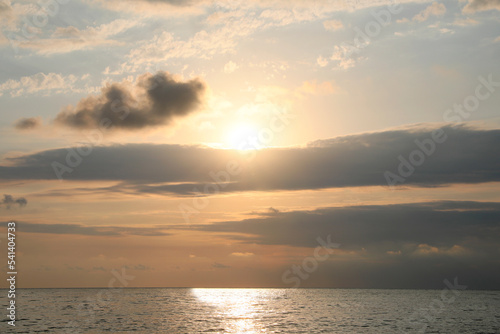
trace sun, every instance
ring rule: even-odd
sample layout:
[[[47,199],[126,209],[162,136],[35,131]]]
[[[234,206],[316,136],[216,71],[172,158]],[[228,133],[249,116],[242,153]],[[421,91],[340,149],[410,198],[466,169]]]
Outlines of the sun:
[[[225,146],[230,149],[245,150],[254,150],[262,148],[262,145],[259,144],[259,128],[255,124],[248,122],[243,123],[239,123],[232,125],[226,137],[225,142]]]

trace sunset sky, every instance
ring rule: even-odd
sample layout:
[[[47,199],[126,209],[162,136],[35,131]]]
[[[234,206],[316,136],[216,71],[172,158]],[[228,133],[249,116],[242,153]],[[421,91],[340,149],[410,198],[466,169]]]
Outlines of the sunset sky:
[[[457,280],[470,288],[491,289],[500,286],[500,0],[409,1],[249,0],[73,0],[0,0],[0,223],[0,254],[6,259],[6,221],[17,221],[18,287],[107,287],[115,269],[133,277],[127,286],[148,287],[291,287],[298,279],[301,287],[409,288],[444,288],[443,280]],[[314,262],[315,250],[328,239],[339,247],[321,250],[322,260]],[[317,263],[302,275],[294,269]]]

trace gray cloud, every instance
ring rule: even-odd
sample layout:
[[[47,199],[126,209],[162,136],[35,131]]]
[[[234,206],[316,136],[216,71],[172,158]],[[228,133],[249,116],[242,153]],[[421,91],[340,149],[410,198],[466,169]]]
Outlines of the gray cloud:
[[[37,128],[41,126],[42,122],[40,118],[38,117],[32,117],[30,118],[22,118],[15,122],[14,127],[18,130],[29,130]]]
[[[343,249],[359,249],[364,248],[372,251],[385,252],[409,245],[413,247],[422,244],[443,248],[449,248],[455,245],[464,245],[478,250],[500,252],[496,246],[500,239],[500,203],[460,201],[440,201],[435,202],[408,204],[358,206],[325,208],[312,211],[301,211],[266,213],[261,217],[242,220],[221,222],[208,225],[191,225],[190,228],[208,232],[235,233],[232,237],[247,242],[270,245],[285,245],[297,247],[315,247],[317,244],[316,237],[332,235],[332,241],[341,244]],[[246,236],[235,236],[242,233]]]
[[[219,269],[227,269],[232,267],[219,263],[216,262],[212,264],[212,268]]]
[[[442,201],[437,202],[389,205],[376,205],[326,208],[309,211],[280,212],[251,219],[220,222],[207,225],[191,225],[188,229],[216,235],[244,243],[264,245],[279,245],[314,248],[318,246],[318,236],[326,241],[329,234],[331,242],[341,244],[340,248],[334,252],[302,286],[319,286],[381,288],[443,288],[443,278],[451,280],[458,275],[460,283],[468,285],[468,289],[497,289],[500,283],[500,203]],[[291,268],[289,263],[283,270]],[[178,226],[180,230],[186,226]]]
[[[14,198],[12,195],[4,194],[4,197],[2,201],[0,201],[0,205],[4,205],[9,210],[12,205],[16,204],[21,207],[25,206],[27,205],[27,201],[24,197]]]
[[[148,73],[139,77],[135,86],[128,85],[124,83],[114,83],[103,88],[99,96],[90,96],[80,100],[76,107],[71,107],[57,115],[55,122],[69,127],[81,129],[123,129],[134,130],[165,125],[170,123],[174,118],[186,116],[199,108],[202,104],[206,86],[201,80],[195,79],[185,82],[179,81],[167,72],[161,71],[154,75]]]
[[[415,140],[425,141],[431,137],[432,129],[421,128],[408,130],[397,130],[340,137],[311,143],[307,147],[271,149],[241,152],[193,146],[136,144],[94,147],[90,155],[82,157],[82,163],[63,175],[64,180],[115,180],[120,182],[112,187],[91,190],[107,192],[192,195],[197,192],[212,193],[214,188],[224,192],[259,190],[293,190],[364,186],[386,185],[385,170],[398,174],[399,155],[408,159],[409,154],[417,148]],[[481,130],[463,127],[448,126],[443,128],[448,138],[446,142],[436,145],[435,153],[427,157],[424,163],[416,168],[413,174],[405,180],[404,185],[428,187],[465,183],[500,182],[500,130]],[[79,150],[69,149],[57,149],[6,159],[8,165],[0,166],[0,179],[57,179],[52,163],[57,162],[68,166]],[[230,175],[227,171],[227,164],[232,161],[242,167],[241,173]]]
[[[0,2],[0,17],[11,11],[12,11],[12,7],[11,7],[10,3],[4,2]]]
[[[167,228],[165,227],[138,227],[116,226],[88,226],[77,224],[41,224],[25,222],[17,222],[18,230],[27,233],[61,234],[95,236],[122,236],[126,235],[145,236],[166,236],[171,234],[163,231]]]
[[[500,0],[469,0],[469,3],[465,6],[463,11],[467,13],[473,13],[479,11],[493,10],[492,9],[500,10]]]

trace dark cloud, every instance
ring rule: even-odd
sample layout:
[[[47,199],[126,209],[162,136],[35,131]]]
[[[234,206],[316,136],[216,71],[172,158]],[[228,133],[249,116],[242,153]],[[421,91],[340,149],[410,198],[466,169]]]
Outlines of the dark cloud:
[[[14,198],[12,195],[4,194],[4,197],[2,201],[0,201],[0,205],[4,205],[6,208],[10,209],[10,208],[12,205],[16,204],[21,207],[22,207],[27,205],[27,201],[24,197]]]
[[[298,247],[316,247],[316,237],[331,235],[334,242],[341,244],[343,249],[366,249],[379,252],[396,250],[409,246],[413,248],[421,244],[447,249],[459,244],[478,250],[499,252],[496,245],[500,240],[500,203],[440,201],[436,202],[408,204],[357,206],[327,208],[310,211],[277,212],[271,215],[266,214],[261,217],[242,220],[221,222],[208,225],[191,225],[190,228],[208,232],[233,233],[232,237],[254,243],[270,245],[284,245]]]
[[[397,130],[348,136],[314,142],[306,147],[271,149],[241,152],[193,146],[136,144],[93,147],[91,153],[81,157],[81,163],[74,165],[78,149],[56,149],[7,159],[8,165],[0,166],[0,179],[57,179],[54,162],[70,168],[61,177],[70,180],[114,180],[122,182],[112,187],[99,190],[137,194],[167,194],[190,195],[201,193],[248,191],[320,189],[326,188],[387,185],[386,172],[398,174],[398,167],[401,163],[400,156],[408,160],[412,152],[421,150],[415,142],[430,141],[432,129]],[[427,187],[464,183],[500,182],[500,130],[484,130],[448,126],[443,128],[447,141],[435,145],[434,154],[424,155],[425,161],[399,184]],[[228,174],[228,163],[233,164],[230,171],[236,167],[241,169],[239,173]]]
[[[212,264],[212,267],[216,269],[227,269],[232,267],[219,263],[216,262]]]
[[[31,117],[33,118],[22,118],[17,121],[16,121],[14,125],[17,130],[29,130],[37,128],[41,126],[42,122],[40,118],[36,117]]]
[[[500,0],[469,0],[469,2],[464,8],[464,12],[473,13],[473,12],[491,10],[493,9],[500,10]]]
[[[325,241],[330,236],[330,242],[342,244],[326,261],[321,263],[318,268],[301,286],[317,286],[380,288],[430,288],[443,289],[443,279],[453,280],[458,275],[460,283],[474,289],[497,289],[500,283],[500,203],[442,201],[437,202],[389,205],[376,205],[326,208],[309,211],[281,212],[252,219],[220,222],[207,225],[191,225],[188,229],[216,235],[244,243],[266,245],[280,245],[311,248],[311,257],[314,249],[319,245],[318,237]],[[292,264],[300,264],[303,258],[292,260],[283,270],[289,269]],[[187,229],[181,225],[178,229]]]
[[[144,236],[167,236],[171,234],[164,232],[167,227],[138,227],[116,226],[88,226],[77,224],[40,224],[25,222],[18,222],[17,225],[19,231],[27,233],[65,234],[74,235],[99,236],[123,236],[127,235]]]
[[[76,107],[70,107],[57,115],[55,122],[69,127],[81,129],[122,129],[135,130],[150,127],[155,127],[169,124],[174,118],[186,116],[199,108],[202,104],[206,87],[204,83],[197,78],[186,82],[181,82],[168,73],[161,71],[154,75],[148,73],[139,77],[135,86],[124,83],[114,83],[103,88],[101,94],[97,96],[90,96],[80,100]]]

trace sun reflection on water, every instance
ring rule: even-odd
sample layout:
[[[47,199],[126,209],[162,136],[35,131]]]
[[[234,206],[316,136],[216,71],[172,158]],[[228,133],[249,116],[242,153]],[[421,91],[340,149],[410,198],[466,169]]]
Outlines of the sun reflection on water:
[[[226,332],[235,333],[263,333],[267,332],[264,327],[255,320],[264,310],[265,304],[277,294],[282,294],[277,290],[272,291],[267,289],[205,289],[197,288],[191,291],[196,296],[198,300],[209,305],[216,307],[217,312],[216,316],[219,316],[223,321]]]

